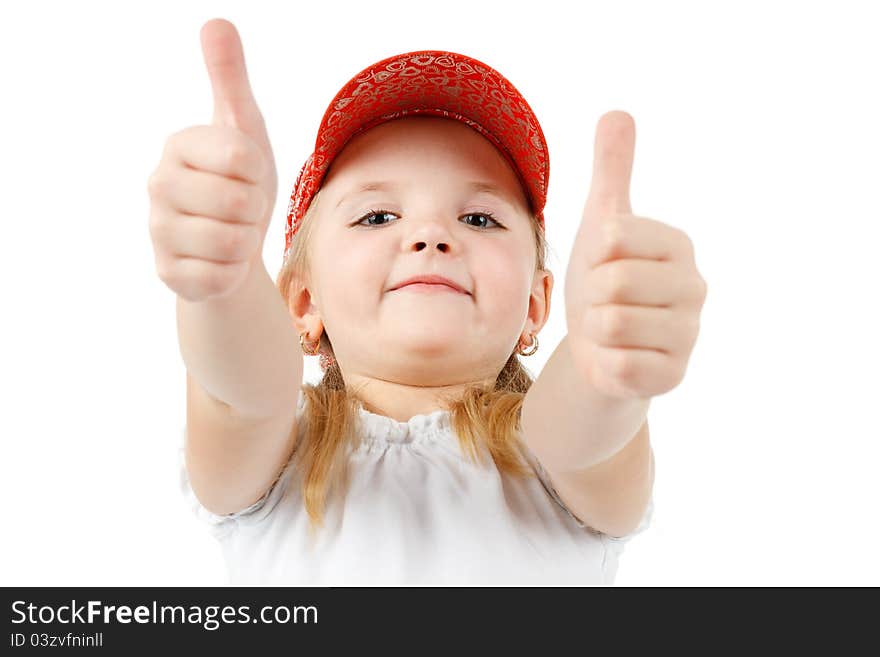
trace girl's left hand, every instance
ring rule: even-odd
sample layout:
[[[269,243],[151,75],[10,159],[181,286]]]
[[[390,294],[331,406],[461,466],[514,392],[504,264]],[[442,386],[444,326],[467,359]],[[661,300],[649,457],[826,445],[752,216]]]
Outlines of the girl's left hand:
[[[670,391],[682,381],[698,334],[700,315],[708,287],[696,268],[692,242],[685,232],[652,219],[633,215],[629,197],[635,138],[635,122],[627,112],[615,111],[604,114],[598,122],[594,147],[594,162],[591,186],[566,273],[564,290],[569,344],[577,368],[596,389],[615,398],[647,398]]]

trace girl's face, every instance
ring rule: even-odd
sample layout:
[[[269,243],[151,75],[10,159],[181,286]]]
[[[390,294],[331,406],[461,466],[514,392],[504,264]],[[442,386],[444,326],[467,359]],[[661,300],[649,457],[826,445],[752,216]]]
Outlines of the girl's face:
[[[334,355],[347,382],[375,379],[416,386],[446,386],[495,378],[520,340],[543,325],[549,313],[552,274],[547,271],[536,272],[536,246],[526,198],[514,172],[493,145],[473,129],[455,120],[429,117],[410,117],[385,123],[355,137],[336,158],[323,183],[310,247],[311,281],[307,320],[319,318],[333,345]],[[457,282],[468,294],[393,287],[405,279],[426,274],[438,274]],[[385,187],[363,191],[366,184],[381,182]],[[481,190],[475,183],[492,185],[496,192]]]

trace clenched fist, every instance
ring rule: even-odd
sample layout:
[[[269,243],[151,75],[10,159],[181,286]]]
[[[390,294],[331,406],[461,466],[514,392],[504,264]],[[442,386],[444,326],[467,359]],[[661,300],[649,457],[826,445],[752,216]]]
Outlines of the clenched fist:
[[[154,247],[156,267],[160,279],[178,295],[190,301],[199,301],[229,294],[244,282],[251,268],[262,256],[262,248],[277,192],[277,175],[275,162],[262,115],[254,99],[247,75],[241,41],[234,25],[222,19],[212,19],[201,30],[202,51],[213,90],[214,110],[212,124],[193,126],[171,135],[166,141],[160,162],[148,180],[150,203],[149,230]]]
[[[632,214],[629,191],[634,154],[635,122],[627,112],[613,111],[601,117],[595,134],[593,178],[565,277],[566,314],[572,354],[577,366],[594,388],[614,398],[649,398],[669,391],[682,381],[699,332],[700,316],[707,293],[707,284],[696,268],[694,246],[686,233],[675,227],[647,217]]]

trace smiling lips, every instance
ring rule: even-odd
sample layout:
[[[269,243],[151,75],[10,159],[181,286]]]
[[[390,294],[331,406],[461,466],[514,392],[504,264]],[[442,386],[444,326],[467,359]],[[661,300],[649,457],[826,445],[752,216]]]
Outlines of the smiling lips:
[[[397,289],[396,291],[431,292],[445,292],[459,295],[464,294],[444,284],[436,284],[412,283]]]
[[[443,291],[469,295],[468,291],[450,279],[436,275],[425,275],[410,278],[403,281],[393,288],[391,291],[405,289],[409,291],[438,292]]]

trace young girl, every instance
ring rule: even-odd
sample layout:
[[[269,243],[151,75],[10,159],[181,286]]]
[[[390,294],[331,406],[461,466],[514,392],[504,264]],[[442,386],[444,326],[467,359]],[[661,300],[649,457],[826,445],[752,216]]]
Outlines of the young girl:
[[[290,198],[283,265],[274,284],[262,264],[262,245],[275,191],[274,161],[263,122],[249,91],[239,37],[230,23],[214,19],[201,32],[215,96],[214,123],[177,134],[153,178],[151,227],[161,278],[178,293],[178,327],[187,373],[187,423],[179,450],[181,486],[189,505],[222,545],[231,584],[308,585],[563,585],[612,584],[625,543],[648,526],[652,512],[653,458],[643,417],[648,403],[626,405],[631,428],[623,438],[599,431],[624,424],[599,413],[626,415],[608,396],[569,385],[576,349],[562,344],[535,384],[519,358],[534,354],[549,311],[554,276],[545,268],[544,216],[550,162],[542,130],[526,101],[501,74],[470,56],[425,50],[392,56],[366,68],[344,85],[323,114],[314,151],[300,171]],[[610,499],[596,519],[623,518],[624,499],[638,499],[638,521],[621,535],[598,529],[578,517]],[[302,384],[303,355],[320,355],[323,378],[317,385]],[[567,478],[565,500],[558,484],[589,453],[592,478]],[[559,437],[578,425],[591,452]],[[629,489],[603,484],[626,479]],[[598,419],[576,415],[581,406]]]

